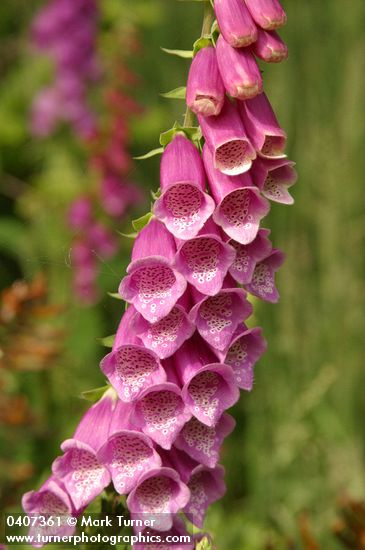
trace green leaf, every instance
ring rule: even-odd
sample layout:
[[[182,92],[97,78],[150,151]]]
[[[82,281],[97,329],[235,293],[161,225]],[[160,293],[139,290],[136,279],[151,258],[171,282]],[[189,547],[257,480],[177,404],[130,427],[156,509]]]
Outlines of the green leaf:
[[[163,147],[158,147],[160,148],[156,148],[143,155],[134,157],[132,157],[136,160],[144,160],[150,158],[159,154],[162,154],[164,150]]]
[[[181,99],[185,100],[186,96],[186,86],[181,86],[165,93],[160,93],[159,95],[165,98],[172,99]]]
[[[132,221],[132,225],[135,230],[135,231],[139,232],[142,229],[148,224],[151,219],[153,215],[150,211],[143,216],[137,219]]]
[[[107,385],[90,390],[84,391],[80,394],[80,398],[94,403],[98,401],[110,387],[109,383]]]
[[[115,334],[102,338],[99,338],[97,339],[100,343],[102,345],[105,347],[110,348],[112,348],[115,338]]]
[[[191,50],[187,50],[169,49],[161,47],[161,50],[170,55],[173,55],[182,58],[189,59],[193,58],[193,51]]]

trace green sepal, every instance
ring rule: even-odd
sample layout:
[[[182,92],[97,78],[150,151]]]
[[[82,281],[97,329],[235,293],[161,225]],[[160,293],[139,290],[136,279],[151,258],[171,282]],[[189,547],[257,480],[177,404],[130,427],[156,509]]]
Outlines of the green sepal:
[[[192,59],[193,57],[193,50],[186,50],[170,49],[161,47],[161,50],[170,55],[173,55],[181,58],[188,59]]]
[[[100,400],[104,393],[111,387],[108,383],[107,385],[89,390],[84,391],[80,393],[80,398],[91,402],[94,403]]]
[[[138,232],[146,226],[150,221],[153,216],[152,212],[149,212],[137,219],[132,221],[132,225],[134,230]]]
[[[138,232],[124,233],[117,231],[118,234],[126,238],[133,239],[134,239],[138,236]]]
[[[105,347],[110,348],[113,346],[115,338],[115,334],[102,338],[97,338],[98,342]]]
[[[122,301],[123,301],[123,298],[119,295],[121,294],[117,293],[108,292],[107,294],[114,299],[116,299]]]
[[[136,160],[144,160],[152,157],[163,153],[163,147],[158,147],[160,148],[156,148],[143,155],[134,157],[132,157]]]
[[[213,44],[212,40],[212,36],[210,33],[209,35],[205,35],[201,37],[194,42],[193,47],[194,56],[202,49],[206,47],[214,45]]]
[[[197,127],[193,126],[189,127],[185,127],[175,122],[174,126],[170,129],[160,135],[160,144],[165,147],[167,145],[172,141],[176,134],[180,133],[184,133],[192,142],[198,143],[202,136],[201,131],[199,126]]]
[[[195,549],[196,550],[213,550],[213,548],[211,543],[209,539],[205,535],[201,541],[196,544]]]
[[[151,190],[150,192],[153,199],[156,200],[159,198],[160,198],[161,194],[161,190],[160,188],[156,191]]]
[[[186,96],[186,86],[181,86],[170,91],[163,93],[158,94],[162,97],[170,99],[181,99],[185,100]]]

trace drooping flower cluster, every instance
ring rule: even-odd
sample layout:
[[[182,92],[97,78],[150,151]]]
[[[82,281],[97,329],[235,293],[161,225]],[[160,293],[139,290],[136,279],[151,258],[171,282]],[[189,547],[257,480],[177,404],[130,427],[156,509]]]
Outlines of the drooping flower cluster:
[[[133,162],[129,147],[130,134],[129,127],[130,119],[140,114],[140,107],[131,96],[131,87],[137,85],[138,81],[136,77],[128,68],[119,53],[113,63],[114,67],[104,94],[104,108],[106,116],[100,118],[94,133],[88,141],[89,162],[91,170],[97,170],[98,187],[87,196],[82,195],[74,200],[68,212],[68,225],[75,234],[71,246],[71,263],[73,270],[74,293],[82,303],[93,304],[98,298],[97,278],[99,273],[100,257],[104,260],[113,258],[118,250],[118,243],[115,235],[106,223],[106,218],[111,218],[120,225],[128,209],[143,201],[142,191],[130,178]],[[123,55],[128,55],[135,51],[136,37],[123,36]],[[105,222],[101,218],[100,213],[104,214]]]
[[[31,129],[35,135],[43,137],[51,134],[59,122],[66,122],[72,125],[77,135],[88,136],[93,132],[95,125],[95,117],[87,101],[87,89],[90,83],[98,79],[100,74],[100,69],[96,55],[96,44],[98,24],[98,13],[96,0],[51,0],[47,5],[43,7],[36,17],[33,24],[33,35],[36,46],[52,58],[54,66],[54,80],[52,84],[42,90],[35,99],[32,109]]]
[[[55,462],[52,477],[40,491],[24,498],[26,512],[40,510],[44,493],[52,494],[62,508],[78,513],[111,481],[119,494],[128,495],[127,504],[132,517],[138,518],[145,514],[156,519],[157,531],[181,530],[176,513],[183,511],[195,526],[202,527],[207,507],[224,494],[224,468],[218,464],[222,441],[234,428],[234,420],[226,411],[239,400],[240,390],[252,391],[255,365],[265,350],[266,344],[260,327],[249,327],[246,323],[253,310],[248,294],[275,303],[279,297],[275,284],[275,273],[283,261],[283,253],[271,245],[269,229],[261,228],[261,221],[269,212],[269,199],[289,205],[293,200],[286,189],[296,181],[293,163],[287,160],[284,153],[286,138],[262,89],[261,77],[254,56],[265,49],[251,46],[259,40],[282,44],[273,30],[285,22],[285,15],[276,0],[216,1],[215,8],[221,34],[216,43],[206,46],[195,55],[190,70],[187,89],[187,104],[197,114],[205,143],[192,143],[183,129],[178,129],[163,152],[160,175],[160,193],[154,205],[151,219],[136,237],[127,273],[119,285],[119,294],[129,305],[120,322],[112,350],[101,362],[101,368],[117,395],[113,402],[110,390],[85,416],[73,438],[62,445],[64,455]],[[265,60],[279,60],[277,55]],[[140,543],[136,548],[149,548]],[[96,419],[96,412],[105,420]]]

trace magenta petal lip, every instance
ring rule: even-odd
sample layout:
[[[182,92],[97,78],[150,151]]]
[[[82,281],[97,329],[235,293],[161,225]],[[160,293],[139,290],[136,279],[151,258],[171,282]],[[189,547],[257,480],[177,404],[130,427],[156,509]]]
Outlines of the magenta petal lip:
[[[277,161],[268,162],[266,166],[266,176],[262,186],[262,194],[269,200],[283,204],[290,205],[294,203],[294,200],[288,190],[292,185],[294,185],[297,179],[297,171],[294,169],[295,163],[286,159],[281,162]]]
[[[183,294],[187,285],[185,278],[179,273],[171,267],[170,262],[161,256],[153,256],[133,261],[129,266],[127,270],[128,275],[123,279],[119,287],[119,293],[123,299],[132,303],[137,311],[148,321],[152,323],[157,322],[170,313],[176,302]]]
[[[52,465],[52,471],[55,476],[61,479],[74,504],[76,509],[82,509],[88,505],[95,497],[99,495],[110,482],[111,478],[106,468],[98,462],[95,451],[88,445],[74,439],[68,439],[61,444],[61,448],[65,454],[57,458]]]
[[[232,367],[238,387],[247,391],[251,391],[253,386],[253,369],[256,363],[265,352],[267,348],[267,344],[262,334],[262,329],[258,327],[244,330],[234,337],[226,353],[222,353],[222,362]]]
[[[191,522],[198,527],[202,529],[206,512],[209,505],[223,497],[226,491],[226,486],[224,482],[224,478],[225,470],[223,466],[219,465],[212,469],[199,464],[193,471],[188,484],[191,494],[190,499],[184,511]]]
[[[239,323],[251,315],[252,311],[252,305],[247,301],[245,290],[237,288],[222,289],[216,296],[204,298],[193,307],[189,315],[191,320],[196,326],[199,333],[202,337],[213,349],[224,350],[226,349]]]
[[[186,240],[196,236],[213,212],[215,207],[214,200],[208,194],[203,191],[199,185],[189,182],[174,183],[168,187],[163,191],[161,196],[156,200],[153,211],[156,217],[165,224],[168,230],[177,238],[182,240]]]
[[[61,509],[66,514],[71,513],[74,511],[71,500],[67,492],[64,490],[62,482],[55,477],[51,476],[41,487],[38,491],[31,491],[23,495],[22,500],[22,507],[26,513],[52,513],[55,511],[53,508],[55,504],[59,511]],[[50,494],[50,498],[46,497]]]
[[[159,531],[168,531],[173,526],[173,514],[176,514],[185,507],[190,498],[190,491],[186,485],[182,482],[176,471],[170,468],[162,467],[151,470],[142,475],[137,486],[129,495],[127,499],[127,505],[133,519],[154,519],[153,527]]]
[[[238,108],[244,125],[251,142],[259,156],[270,159],[273,158],[286,158],[285,149],[287,136],[285,131],[279,125],[278,121],[266,94],[263,92],[253,98],[238,102]]]
[[[220,114],[214,117],[204,117],[198,114],[198,120],[202,130],[203,135],[212,154],[213,160],[214,168],[227,175],[236,175],[244,173],[250,169],[252,162],[256,157],[256,153],[247,135],[237,109],[227,98]]]
[[[185,452],[196,461],[210,468],[214,468],[219,460],[219,456],[220,448],[224,439],[232,432],[236,424],[234,418],[227,413],[223,413],[216,426],[211,427],[204,424],[194,417],[185,424],[174,444],[179,449]]]
[[[182,427],[191,417],[191,413],[186,406],[183,401],[180,388],[175,384],[168,382],[148,388],[141,396],[139,400],[134,404],[133,412],[131,418],[134,425],[164,449],[169,450]]]
[[[215,426],[225,410],[229,408],[235,404],[239,398],[239,391],[236,385],[233,371],[229,366],[218,363],[205,366],[198,370],[184,386],[182,390],[182,396],[186,404],[190,409],[191,413],[199,420],[208,426]]]
[[[139,478],[150,469],[161,466],[161,459],[154,448],[151,439],[139,432],[131,430],[121,430],[118,432],[114,433],[97,453],[97,458],[100,463],[106,466],[111,475],[114,486],[116,490],[119,494],[128,494],[137,484]]]
[[[281,250],[277,249],[273,249],[270,255],[256,265],[251,283],[246,286],[248,292],[268,302],[275,303],[279,301],[279,294],[275,284],[275,273],[284,262],[285,256]]]
[[[24,494],[22,498],[22,506],[25,513],[35,516],[39,516],[39,522],[31,523],[28,534],[30,537],[34,537],[34,541],[39,536],[49,537],[54,536],[71,536],[75,531],[75,526],[68,523],[68,517],[78,515],[79,511],[76,511],[70,498],[62,482],[51,475],[38,491],[30,491]],[[56,521],[54,525],[42,525],[41,519],[44,515],[55,516],[60,516],[60,525]],[[38,548],[45,545],[41,543],[33,543],[32,546]]]
[[[270,205],[266,199],[260,196],[259,190],[253,187],[246,187],[236,189],[227,194],[217,207],[213,215],[214,221],[221,226],[225,233],[234,240],[244,245],[248,244],[254,240],[258,232],[261,219],[267,215],[270,209]]]
[[[205,234],[182,244],[178,249],[175,259],[175,264],[177,268],[196,289],[203,294],[212,296],[218,293],[222,287],[223,281],[236,256],[234,249],[230,245],[225,243],[217,236],[210,234]]]
[[[153,324],[148,323],[141,315],[136,322],[135,327],[136,332],[146,348],[152,350],[160,359],[164,359],[173,355],[187,339],[191,337],[195,330],[195,326],[190,321],[185,310],[182,306],[177,304],[166,317]]]
[[[104,357],[100,364],[101,369],[117,392],[119,397],[122,401],[129,402],[134,401],[139,398],[142,392],[151,385],[166,381],[166,375],[156,354],[142,346],[130,344],[126,344],[121,346]]]
[[[229,270],[230,275],[240,284],[245,285],[251,282],[254,270],[257,263],[269,255],[272,249],[272,244],[268,237],[270,234],[270,230],[261,228],[256,237],[249,245],[243,245],[233,240],[229,241],[230,245],[234,247],[236,251],[236,257]]]

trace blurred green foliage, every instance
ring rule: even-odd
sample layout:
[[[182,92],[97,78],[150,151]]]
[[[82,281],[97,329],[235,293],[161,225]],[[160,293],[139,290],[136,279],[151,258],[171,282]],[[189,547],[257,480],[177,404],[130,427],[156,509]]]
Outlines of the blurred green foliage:
[[[281,34],[289,45],[290,57],[284,64],[263,67],[266,90],[289,137],[289,157],[296,161],[300,178],[294,192],[296,203],[292,208],[274,205],[266,224],[272,228],[273,242],[288,254],[279,276],[281,300],[277,306],[256,303],[256,321],[263,326],[270,347],[257,368],[254,392],[244,396],[234,410],[239,425],[224,447],[228,492],[224,500],[211,508],[207,524],[220,550],[236,549],[259,550],[271,541],[273,549],[288,548],[287,541],[293,541],[300,548],[298,525],[300,514],[306,512],[316,537],[326,549],[338,548],[330,532],[338,496],[344,492],[363,498],[365,485],[364,456],[365,441],[364,364],[365,295],[364,276],[365,196],[363,178],[365,172],[363,100],[365,96],[365,5],[363,0],[282,1],[288,13],[288,24]],[[67,261],[70,238],[64,223],[64,212],[72,197],[90,184],[83,151],[65,128],[49,140],[38,142],[28,132],[28,114],[33,95],[51,74],[48,62],[34,54],[28,43],[28,23],[41,2],[34,0],[3,0],[0,5],[0,157],[0,225],[1,283],[4,288],[18,276],[29,278],[42,268],[50,280],[51,300],[68,306],[59,322],[68,328],[66,351],[46,377],[29,373],[25,380],[16,380],[16,385],[36,400],[47,394],[46,421],[37,435],[18,432],[4,448],[7,460],[31,461],[37,466],[28,486],[36,486],[45,475],[61,440],[70,435],[84,405],[76,396],[82,391],[104,383],[97,364],[104,351],[96,339],[114,332],[123,303],[106,297],[98,307],[83,309],[73,302],[70,292],[70,272]],[[137,25],[142,47],[141,55],[132,62],[143,83],[134,93],[146,111],[133,125],[133,154],[142,154],[158,145],[159,133],[182,121],[183,101],[162,99],[158,94],[185,84],[189,61],[165,55],[159,48],[188,49],[199,34],[202,8],[201,2],[103,0],[101,52],[106,59],[113,47],[112,35],[119,32],[119,25]],[[114,292],[128,260],[129,243],[125,243],[124,256],[106,265],[101,279],[104,290]],[[132,175],[150,190],[158,187],[158,157],[138,163]],[[0,443],[6,442],[0,431]]]

